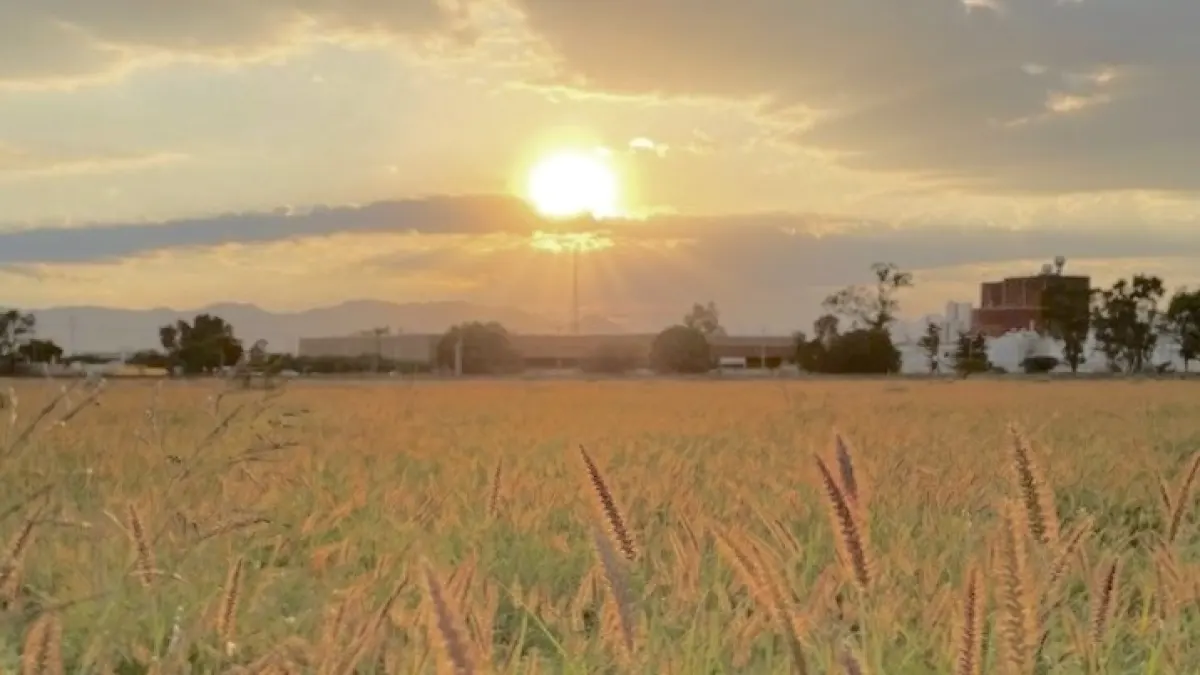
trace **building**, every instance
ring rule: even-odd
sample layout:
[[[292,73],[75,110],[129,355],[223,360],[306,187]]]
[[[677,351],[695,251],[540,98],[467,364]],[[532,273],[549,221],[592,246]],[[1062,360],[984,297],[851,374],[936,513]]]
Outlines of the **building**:
[[[971,325],[973,329],[993,338],[1015,331],[1042,330],[1041,301],[1042,294],[1051,283],[1060,283],[1080,292],[1078,296],[1085,305],[1079,309],[1086,311],[1087,298],[1090,291],[1090,277],[1065,275],[1061,274],[1063,259],[1056,259],[1057,269],[1047,264],[1039,275],[1011,277],[999,281],[982,283],[980,290],[980,305],[971,313]]]
[[[656,333],[640,334],[588,335],[558,335],[514,334],[509,337],[514,350],[521,355],[524,366],[531,369],[579,368],[587,361],[606,352],[628,355],[638,367],[646,367]],[[387,360],[413,364],[431,365],[436,362],[437,343],[442,336],[434,334],[400,334],[396,335],[357,335],[332,337],[300,338],[297,353],[302,357],[332,357],[351,358],[367,356],[378,356]],[[774,368],[794,361],[795,354],[794,339],[789,336],[722,336],[710,336],[710,343],[714,357],[728,362],[737,361],[746,368]]]
[[[626,356],[639,368],[647,366],[655,334],[574,335],[570,334],[514,334],[509,337],[512,348],[521,356],[525,368],[536,369],[579,368],[587,361],[605,353]]]
[[[971,331],[974,309],[970,302],[959,302],[951,301],[946,304],[945,317],[942,323],[942,333],[939,339],[943,345],[953,344],[961,333],[967,333]]]
[[[441,335],[423,334],[393,334],[371,335],[361,334],[348,336],[299,338],[297,354],[301,357],[320,357],[353,358],[365,356],[375,356],[395,362],[419,364],[432,364],[436,359],[436,346]]]
[[[742,360],[742,367],[754,369],[767,368],[778,368],[786,364],[794,363],[796,354],[795,338],[787,336],[743,336],[715,335],[709,337],[710,347],[714,357],[725,364],[734,364],[738,359]]]

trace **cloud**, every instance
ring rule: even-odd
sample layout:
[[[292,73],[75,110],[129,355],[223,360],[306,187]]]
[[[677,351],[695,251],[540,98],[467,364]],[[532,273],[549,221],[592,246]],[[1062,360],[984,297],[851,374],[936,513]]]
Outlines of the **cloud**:
[[[102,152],[94,153],[51,149],[35,150],[15,145],[0,143],[0,180],[21,178],[131,171],[188,160],[187,154],[166,152],[154,153],[128,153]]]
[[[1200,114],[1200,83],[1193,66],[1199,59],[1200,4],[1190,0],[1052,2],[1044,0],[894,2],[890,0],[812,3],[771,0],[693,0],[582,2],[511,0],[557,55],[561,81],[614,92],[756,101],[773,124],[793,126],[787,137],[797,146],[828,153],[847,167],[913,176],[942,187],[989,192],[1059,192],[1139,189],[1190,192],[1200,189],[1200,136],[1194,129]]]
[[[347,233],[390,233],[481,234],[498,231],[522,232],[535,230],[538,219],[522,201],[500,196],[440,197],[337,207],[320,206],[301,212],[282,207],[271,212],[234,214],[151,223],[115,223],[73,227],[37,227],[0,232],[0,264],[40,262],[57,263],[115,260],[163,250],[308,239]]]
[[[261,59],[293,48],[306,41],[364,41],[383,38],[468,37],[469,14],[457,4],[431,0],[255,0],[180,0],[166,9],[155,0],[47,0],[43,2],[0,0],[0,87],[31,87],[70,84],[118,74],[140,63],[177,59],[198,59],[228,61]]]
[[[89,303],[112,306],[199,305],[234,299],[277,307],[298,308],[359,298],[442,300],[464,299],[557,314],[569,307],[572,256],[554,252],[546,239],[559,235],[564,242],[584,233],[605,245],[579,255],[581,296],[585,313],[626,315],[640,328],[662,325],[697,300],[715,299],[739,331],[788,330],[810,324],[826,294],[846,285],[867,282],[870,264],[884,259],[916,272],[918,287],[904,303],[909,317],[939,310],[948,299],[976,299],[979,280],[1034,272],[1055,254],[1067,255],[1069,270],[1095,275],[1098,282],[1140,271],[1164,275],[1170,286],[1200,283],[1200,241],[1187,230],[1150,227],[1131,234],[1116,223],[1100,223],[1089,232],[1051,226],[1022,230],[930,223],[920,226],[810,214],[765,213],[718,216],[661,215],[635,221],[551,223],[535,217],[521,201],[501,196],[446,197],[299,211],[289,209],[177,221],[0,231],[0,284],[11,296],[0,300],[34,306]]]
[[[444,196],[337,207],[320,206],[303,211],[282,207],[270,212],[234,214],[152,223],[115,223],[73,227],[40,227],[0,231],[0,265],[109,262],[175,250],[221,249],[291,242],[317,242],[330,237],[409,237],[400,252],[360,243],[361,260],[382,269],[395,269],[414,264],[436,265],[445,248],[440,238],[451,237],[459,253],[488,254],[511,249],[556,249],[550,240],[574,241],[581,233],[605,245],[593,247],[637,254],[644,250],[675,251],[680,257],[722,263],[708,271],[710,276],[753,274],[769,285],[774,274],[791,275],[790,269],[802,269],[809,284],[848,284],[881,255],[909,268],[926,269],[1053,256],[1060,253],[1076,258],[1109,258],[1200,256],[1200,240],[1188,229],[1142,227],[1133,235],[1118,222],[1097,222],[1087,231],[1048,224],[1028,229],[977,227],[931,222],[922,225],[816,214],[756,213],[703,216],[664,214],[637,220],[547,220],[538,216],[520,199],[499,195],[472,196]]]

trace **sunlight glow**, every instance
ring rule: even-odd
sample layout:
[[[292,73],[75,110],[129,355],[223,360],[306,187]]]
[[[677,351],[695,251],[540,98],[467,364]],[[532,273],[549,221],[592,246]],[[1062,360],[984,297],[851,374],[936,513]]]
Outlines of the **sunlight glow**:
[[[597,218],[609,218],[619,216],[620,190],[616,172],[602,153],[562,152],[548,157],[537,163],[529,173],[527,187],[528,197],[539,212],[548,217],[559,218],[587,215]]]
[[[584,232],[562,233],[545,232],[540,230],[534,232],[530,240],[530,246],[536,249],[555,253],[596,251],[611,248],[614,244],[613,239],[596,232]]]

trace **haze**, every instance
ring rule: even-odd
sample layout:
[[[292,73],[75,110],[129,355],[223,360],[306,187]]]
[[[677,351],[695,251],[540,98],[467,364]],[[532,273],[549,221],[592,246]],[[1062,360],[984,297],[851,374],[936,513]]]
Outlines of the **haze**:
[[[598,241],[580,259],[582,310],[589,315],[677,318],[695,301],[715,299],[732,331],[787,331],[807,325],[830,289],[866,280],[870,262],[888,259],[915,273],[917,286],[904,303],[906,316],[937,311],[949,300],[976,300],[981,279],[1034,271],[1056,254],[1100,284],[1136,272],[1161,275],[1171,286],[1200,283],[1200,39],[1200,4],[1192,0],[860,0],[849,2],[689,0],[578,2],[559,0],[260,0],[249,2],[118,0],[0,0],[0,305],[36,308],[60,305],[185,308],[229,300],[289,311],[353,299],[456,300],[525,308],[561,317],[568,312],[570,261],[556,241]],[[620,217],[563,221],[545,218],[526,202],[528,173],[538,161],[562,152],[593,152],[609,161],[620,189]]]

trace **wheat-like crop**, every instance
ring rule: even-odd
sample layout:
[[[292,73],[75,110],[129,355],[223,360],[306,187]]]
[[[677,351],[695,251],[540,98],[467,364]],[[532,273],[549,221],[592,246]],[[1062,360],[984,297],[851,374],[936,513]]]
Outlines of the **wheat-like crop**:
[[[104,406],[75,406],[96,392],[19,382],[20,413],[0,458],[0,672],[297,673],[613,673],[952,673],[962,675],[1136,672],[1200,673],[1200,649],[1192,630],[1200,618],[1200,539],[1192,513],[1200,452],[1180,464],[1178,452],[1200,435],[1200,401],[1182,384],[1039,385],[989,382],[812,382],[477,382],[358,386],[329,382],[257,393],[216,383],[117,384],[104,389]],[[85,524],[113,520],[124,538]],[[1007,419],[1039,430],[1031,441]],[[833,443],[814,457],[811,438]],[[1147,412],[1128,415],[1131,399]]]

